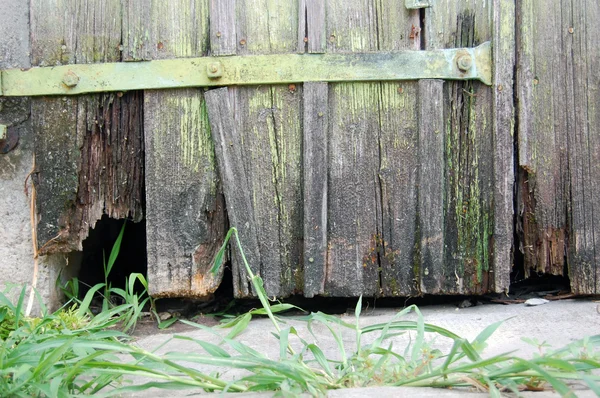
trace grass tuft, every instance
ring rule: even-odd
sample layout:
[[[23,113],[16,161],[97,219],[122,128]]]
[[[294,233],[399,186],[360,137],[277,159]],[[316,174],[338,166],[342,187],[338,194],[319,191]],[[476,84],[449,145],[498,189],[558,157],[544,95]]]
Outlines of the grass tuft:
[[[600,335],[592,336],[557,350],[550,350],[545,343],[529,340],[540,351],[531,359],[527,360],[508,353],[485,358],[482,354],[487,342],[502,323],[498,321],[485,329],[471,342],[439,326],[427,324],[417,306],[406,307],[388,322],[364,326],[361,322],[362,298],[358,299],[352,323],[321,312],[307,314],[297,319],[303,327],[288,324],[277,314],[298,307],[270,301],[266,294],[260,276],[254,275],[245,258],[236,229],[231,228],[211,270],[217,272],[223,261],[227,244],[234,238],[253,287],[263,306],[211,328],[185,320],[180,321],[198,328],[217,339],[217,343],[185,336],[172,337],[192,343],[188,351],[156,354],[157,350],[147,351],[131,343],[128,335],[114,329],[118,324],[124,332],[133,330],[142,308],[147,305],[156,313],[154,302],[147,295],[147,280],[140,274],[130,275],[125,290],[114,289],[105,283],[93,286],[84,298],[52,314],[45,313],[39,318],[23,317],[24,288],[15,305],[0,293],[0,396],[36,397],[62,397],[82,395],[114,396],[156,388],[168,390],[183,389],[200,389],[211,392],[277,391],[280,396],[295,396],[302,393],[323,397],[330,389],[387,385],[448,388],[465,387],[486,391],[495,398],[508,390],[519,395],[522,390],[554,389],[563,396],[574,396],[570,383],[579,382],[599,394]],[[273,326],[272,333],[279,341],[279,355],[273,359],[237,340],[255,316],[267,316]],[[88,310],[93,296],[101,291],[108,302],[103,311],[95,316]],[[328,332],[337,345],[333,356],[320,346],[317,330]],[[227,380],[218,374],[223,368],[242,370],[244,375],[235,380]],[[451,339],[452,347],[446,354],[435,348],[435,338]],[[411,336],[407,345],[395,348],[400,334]],[[114,249],[105,268],[108,273],[119,251]],[[146,291],[138,296],[133,288],[138,281]],[[112,305],[109,298],[120,296],[124,304]],[[349,335],[354,336],[350,344],[344,338]],[[410,312],[416,320],[406,320]]]

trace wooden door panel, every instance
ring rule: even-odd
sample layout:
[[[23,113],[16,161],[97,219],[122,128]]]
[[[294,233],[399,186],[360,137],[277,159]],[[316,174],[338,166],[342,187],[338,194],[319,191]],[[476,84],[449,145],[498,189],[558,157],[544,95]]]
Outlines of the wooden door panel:
[[[226,224],[224,203],[217,171],[203,91],[201,88],[166,90],[148,90],[144,92],[144,114],[147,240],[149,290],[154,297],[204,297],[215,291],[221,282],[222,272],[212,276],[209,271],[212,261],[224,238]],[[124,29],[123,58],[128,61],[206,56],[208,52],[209,17],[208,0],[182,0],[163,2],[150,2],[143,0],[129,0],[124,3]]]
[[[600,15],[600,5],[597,1],[574,0],[565,2],[553,1],[544,2],[526,1],[517,2],[518,12],[517,34],[519,39],[517,74],[519,127],[518,132],[518,181],[519,187],[517,224],[522,244],[520,248],[523,254],[525,272],[521,279],[538,272],[569,276],[573,293],[582,294],[597,294],[600,290],[600,275],[597,271],[600,257],[595,247],[600,232],[599,205],[600,152],[598,100],[598,51],[600,47],[597,19]]]

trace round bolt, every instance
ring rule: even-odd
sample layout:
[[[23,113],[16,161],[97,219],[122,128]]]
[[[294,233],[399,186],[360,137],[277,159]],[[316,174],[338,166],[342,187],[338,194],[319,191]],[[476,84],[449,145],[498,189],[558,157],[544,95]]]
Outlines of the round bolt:
[[[574,33],[574,29],[573,27],[569,27],[568,30],[569,33],[572,34]]]
[[[470,55],[464,54],[458,57],[457,61],[457,65],[460,70],[464,72],[468,71],[472,66],[472,59]]]
[[[78,75],[71,71],[68,71],[63,77],[62,81],[65,86],[70,87],[68,88],[74,87],[79,83],[80,79]]]
[[[310,263],[313,263],[314,262],[314,258],[310,257],[309,260]]]
[[[239,43],[240,43],[240,45],[244,46],[246,44],[246,40],[245,39],[241,39]]]
[[[215,79],[220,78],[223,74],[222,66],[220,62],[213,62],[207,65],[207,74],[210,79]]]

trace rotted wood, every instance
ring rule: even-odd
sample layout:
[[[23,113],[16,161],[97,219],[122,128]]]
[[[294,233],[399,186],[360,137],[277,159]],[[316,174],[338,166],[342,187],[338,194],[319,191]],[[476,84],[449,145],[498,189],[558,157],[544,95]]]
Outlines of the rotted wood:
[[[600,290],[600,255],[596,248],[596,240],[600,235],[600,177],[599,130],[598,89],[600,82],[597,72],[600,62],[597,56],[599,49],[597,19],[600,15],[600,3],[591,0],[553,1],[541,3],[529,1],[517,2],[517,32],[519,40],[517,74],[519,127],[518,133],[519,171],[518,224],[525,264],[525,277],[534,272],[564,275],[568,269],[572,292],[579,294],[598,294]]]
[[[236,225],[237,221],[250,216],[238,213],[247,210],[244,206],[230,208],[229,201],[246,204],[245,194],[233,186],[237,192],[232,192],[227,202],[231,224],[240,230],[242,244],[253,250],[254,238],[258,241],[257,263],[250,264],[264,280],[266,290],[269,295],[286,296],[303,290],[301,267],[303,219],[302,214],[302,138],[301,121],[302,87],[298,85],[279,85],[275,86],[243,87],[230,89],[230,105],[233,109],[236,136],[233,145],[239,145],[239,157],[229,158],[234,152],[222,152],[223,162],[219,161],[220,174],[224,176],[225,168],[235,162],[242,164],[243,168],[231,169],[236,171],[235,180],[247,178],[247,188],[250,195],[256,237],[248,235],[248,225]],[[298,6],[297,2],[237,1],[236,6],[232,7],[211,3],[211,19],[221,34],[220,38],[211,36],[211,41],[219,41],[215,46],[221,54],[235,54],[240,55],[296,52],[298,43]],[[252,295],[240,258],[233,254],[234,292],[238,298]],[[223,116],[219,111],[211,109],[209,104],[210,121],[231,129],[226,123],[212,120],[213,114]],[[236,37],[234,42],[227,37]],[[224,102],[215,100],[215,104]]]
[[[145,163],[148,276],[150,294],[156,297],[204,297],[214,292],[221,282],[223,269],[215,276],[209,273],[215,255],[223,242],[226,224],[224,201],[217,172],[204,95],[202,89],[176,89],[172,90],[149,90],[144,92]],[[208,0],[156,2],[151,4],[141,0],[130,0],[125,5],[126,37],[123,57],[128,60],[157,59],[206,56],[208,52],[209,9]]]
[[[509,284],[509,269],[507,256],[510,251],[510,241],[506,235],[510,227],[501,224],[512,225],[506,204],[511,203],[512,191],[510,184],[510,159],[512,155],[512,146],[507,135],[510,131],[509,127],[495,125],[493,106],[495,97],[489,88],[477,82],[447,82],[444,91],[445,138],[444,145],[445,174],[442,182],[444,189],[444,261],[436,263],[435,267],[429,270],[438,281],[429,292],[440,294],[482,294],[487,292],[504,290]],[[435,7],[425,9],[425,49],[452,48],[479,44],[493,37],[493,15],[497,12],[495,3],[471,0],[462,2],[446,1],[436,2]],[[503,84],[511,84],[505,79],[506,69],[504,65],[496,74],[503,73]],[[495,199],[505,195],[498,204],[502,210],[497,213]],[[494,232],[502,233],[500,241],[494,242]],[[494,250],[505,257],[494,261]]]
[[[109,94],[91,95],[74,98],[49,97],[32,99],[32,121],[35,137],[37,208],[39,213],[38,238],[41,254],[82,250],[82,242],[103,214],[116,218],[130,218],[137,222],[143,218],[143,140],[141,126],[142,98],[139,93],[132,92],[123,95]],[[120,60],[121,20],[121,4],[119,0],[103,1],[90,1],[85,4],[72,0],[51,3],[35,0],[30,5],[32,55],[32,65],[45,66],[76,63],[113,62]]]

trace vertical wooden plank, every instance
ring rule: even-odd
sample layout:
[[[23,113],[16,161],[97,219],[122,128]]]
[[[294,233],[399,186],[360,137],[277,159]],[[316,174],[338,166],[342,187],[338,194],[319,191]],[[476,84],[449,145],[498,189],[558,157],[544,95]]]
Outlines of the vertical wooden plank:
[[[595,248],[596,238],[599,233],[598,205],[600,194],[597,181],[600,176],[598,148],[598,112],[597,108],[599,80],[597,76],[598,27],[596,19],[600,14],[600,5],[595,1],[575,0],[566,2],[551,1],[543,6],[532,1],[517,2],[519,49],[518,67],[519,161],[519,189],[520,223],[522,234],[526,277],[529,272],[543,272],[558,275],[565,274],[565,257],[573,292],[580,294],[596,294],[599,290],[598,255]]]
[[[326,49],[326,28],[325,23],[326,19],[325,14],[325,1],[319,0],[299,0],[299,7],[298,16],[299,20],[298,27],[298,53],[324,53]]]
[[[493,14],[492,18],[493,28],[493,59],[494,71],[492,92],[493,118],[493,145],[494,167],[493,201],[494,225],[492,247],[492,263],[493,267],[492,290],[496,292],[507,292],[509,287],[511,268],[513,264],[514,214],[514,199],[513,195],[515,179],[514,170],[514,128],[515,124],[514,111],[514,84],[515,48],[516,44],[515,35],[515,1],[493,2]]]
[[[419,157],[421,161],[418,176],[418,201],[420,252],[421,292],[436,293],[443,291],[442,283],[437,272],[443,269],[444,255],[444,137],[443,80],[420,80],[419,85],[418,113],[419,133]]]
[[[338,296],[377,295],[409,295],[417,292],[414,274],[414,256],[416,205],[416,85],[408,82],[390,83],[342,83],[330,85],[329,180],[328,259],[326,293]],[[351,3],[330,1],[326,7],[327,23],[328,51],[333,52],[392,50],[412,48],[416,38],[410,34],[414,24],[419,25],[418,12],[407,11],[400,2],[388,1],[379,2],[361,1]]]
[[[328,162],[329,178],[328,262],[325,289],[328,294],[335,296],[358,296],[362,294],[372,296],[379,294],[378,249],[377,243],[380,235],[379,218],[381,201],[377,178],[379,166],[379,137],[378,104],[380,93],[378,83],[337,83],[330,85],[329,99],[330,103],[329,156]],[[327,2],[328,52],[373,51],[377,49],[376,17],[374,4],[370,1],[342,2],[333,0]]]
[[[145,91],[144,96],[144,122],[146,153],[146,190],[148,274],[150,293],[156,297],[203,297],[215,291],[221,280],[221,274],[214,276],[208,273],[212,261],[224,238],[225,219],[224,205],[215,165],[214,153],[203,90],[194,88],[188,89]],[[209,7],[208,0],[156,2],[151,3],[141,0],[130,0],[124,3],[125,21],[130,24],[123,29],[129,33],[123,57],[133,60],[203,56],[208,54]]]
[[[252,194],[248,186],[249,177],[241,160],[243,148],[242,136],[236,129],[236,123],[234,119],[234,110],[231,100],[231,94],[226,87],[209,91],[205,95],[212,134],[226,201],[230,224],[237,228],[242,248],[253,273],[260,274],[262,260],[261,262],[255,213]],[[253,291],[249,277],[237,247],[233,251],[232,260],[237,265],[233,267],[233,277],[234,293],[236,297],[249,296]]]
[[[236,6],[236,0],[210,0],[210,47],[212,55],[235,55],[237,46],[235,21]]]
[[[542,4],[532,1],[517,2],[519,50],[518,64],[519,166],[519,201],[526,276],[530,272],[543,272],[558,275],[564,275],[566,258],[572,291],[579,294],[594,294],[599,292],[598,255],[595,248],[596,238],[600,232],[598,213],[600,194],[597,181],[600,177],[598,146],[598,112],[597,108],[599,79],[596,71],[599,63],[596,55],[599,48],[597,18],[600,14],[600,4],[593,1],[574,0],[565,2],[551,1]]]
[[[132,217],[136,222],[142,218],[143,196],[142,140],[140,119],[141,115],[141,95],[133,93],[123,95],[107,94],[83,96],[75,98],[35,98],[32,104],[38,174],[37,187],[40,222],[38,229],[38,239],[42,254],[51,252],[81,250],[81,243],[95,223],[105,213],[115,218]],[[36,1],[30,3],[32,55],[33,65],[47,66],[69,63],[112,62],[120,60],[121,21],[121,4],[119,0],[82,2],[68,0]]]
[[[528,277],[531,272],[537,272],[562,275],[565,264],[565,243],[567,227],[567,208],[570,194],[568,183],[569,176],[567,130],[573,127],[568,121],[567,111],[572,101],[566,90],[562,89],[568,79],[565,71],[568,56],[558,41],[559,37],[569,40],[568,28],[561,19],[564,7],[560,2],[552,1],[542,4],[536,2],[524,1],[517,3],[519,39],[517,77],[518,81],[518,115],[519,119],[518,144],[519,168],[518,173],[519,193],[519,222],[517,228],[521,236],[525,267],[525,274],[519,277]],[[561,90],[553,90],[554,84],[560,84]]]
[[[417,201],[418,189],[417,179],[419,167],[417,106],[419,94],[417,82],[380,82],[380,97],[378,109],[378,118],[380,127],[378,181],[381,192],[381,229],[379,245],[380,281],[380,293],[386,296],[412,296],[420,294],[418,252],[419,254]],[[407,49],[420,49],[422,36],[418,31],[420,24],[419,10],[407,10],[402,1],[376,1],[378,49],[382,51],[393,51]]]
[[[302,290],[303,281],[301,269],[303,217],[302,212],[302,149],[301,109],[302,87],[294,85],[243,87],[231,89],[233,113],[235,117],[235,128],[241,143],[240,157],[234,160],[243,164],[245,177],[239,174],[238,178],[247,178],[259,247],[260,264],[251,265],[259,268],[258,274],[263,278],[267,294],[277,296],[286,296]],[[236,23],[227,25],[228,29],[235,30],[237,54],[289,53],[297,51],[299,2],[272,2],[264,0],[238,0],[236,4]],[[234,280],[236,296],[241,297],[251,294],[245,280]],[[233,257],[234,272],[244,275],[243,264]],[[230,208],[228,212],[231,219],[241,219],[243,215],[232,215]],[[246,227],[232,224],[242,232]],[[242,235],[242,241],[249,238]],[[228,30],[227,35],[234,34]]]
[[[445,125],[445,234],[445,261],[435,273],[443,289],[439,293],[479,294],[491,291],[495,288],[492,257],[492,247],[495,217],[493,187],[495,183],[492,99],[491,90],[480,82],[448,82],[445,87],[445,113],[447,117]],[[492,38],[492,2],[483,2],[475,0],[457,1],[440,1],[425,11],[425,45],[426,49],[466,47],[474,47]]]
[[[327,221],[328,205],[327,185],[328,125],[328,83],[305,83],[303,104],[304,112],[303,118],[304,136],[303,158],[304,180],[304,268],[304,296],[309,297],[325,293],[325,269],[327,261]]]
[[[596,250],[596,244],[600,239],[600,150],[600,111],[597,105],[600,101],[600,79],[598,75],[600,46],[598,19],[600,15],[600,6],[597,2],[585,0],[573,0],[572,10],[573,14],[571,23],[565,27],[572,44],[574,128],[567,130],[569,137],[569,162],[571,193],[571,231],[568,246],[569,275],[573,292],[580,294],[600,294],[600,250]]]

